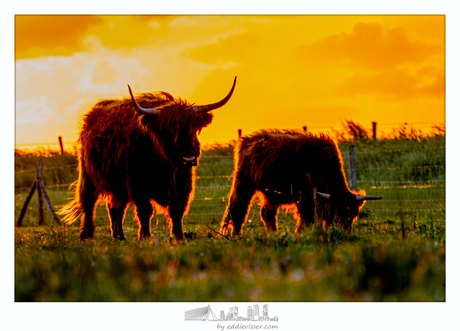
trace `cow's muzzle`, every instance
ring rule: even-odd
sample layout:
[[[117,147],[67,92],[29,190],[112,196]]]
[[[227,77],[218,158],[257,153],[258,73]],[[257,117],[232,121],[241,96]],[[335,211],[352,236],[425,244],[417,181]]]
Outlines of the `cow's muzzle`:
[[[197,157],[195,156],[181,156],[180,159],[182,163],[185,167],[192,167],[197,165]]]

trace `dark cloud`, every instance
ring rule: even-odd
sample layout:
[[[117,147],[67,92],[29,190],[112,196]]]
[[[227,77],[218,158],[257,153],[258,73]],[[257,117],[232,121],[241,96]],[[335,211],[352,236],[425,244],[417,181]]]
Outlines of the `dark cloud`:
[[[338,64],[369,69],[376,69],[393,67],[410,63],[421,63],[432,55],[442,53],[442,48],[440,45],[432,44],[411,40],[406,30],[401,27],[391,28],[387,28],[377,23],[358,23],[353,28],[352,33],[339,33],[318,41],[312,44],[299,47],[297,54],[301,57],[302,61],[333,65]]]
[[[40,49],[40,55],[52,55],[58,48],[60,55],[69,55],[78,50],[79,46],[79,37],[92,26],[102,23],[102,19],[98,16],[84,15],[17,15],[15,18],[15,45],[16,59],[25,58],[33,56],[37,56],[37,49]]]

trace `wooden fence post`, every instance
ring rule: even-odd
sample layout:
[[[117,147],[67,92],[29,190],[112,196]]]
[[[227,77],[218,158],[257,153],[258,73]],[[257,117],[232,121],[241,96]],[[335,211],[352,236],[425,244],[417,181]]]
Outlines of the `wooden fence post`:
[[[41,180],[42,174],[42,168],[43,166],[41,161],[38,161],[37,166],[37,176],[36,180],[38,188],[37,193],[38,211],[39,225],[43,225],[44,224],[43,205],[43,195],[40,189],[39,184],[42,179]]]
[[[377,139],[376,138],[377,122],[372,122],[373,130],[373,139]]]
[[[357,187],[356,168],[356,157],[355,146],[356,145],[353,144],[349,145],[349,164],[350,184],[350,188],[353,190],[357,191]]]
[[[45,199],[46,204],[50,214],[53,219],[57,225],[61,225],[60,221],[55,212],[53,207],[52,206],[50,199],[45,189],[44,183],[41,179],[39,183],[37,183]]]
[[[28,195],[26,199],[22,209],[20,215],[18,219],[17,226],[20,227],[22,226],[22,221],[25,215],[25,213],[32,197],[34,193],[37,186],[37,182],[35,180],[32,185]]]
[[[42,205],[43,203],[42,197],[44,199],[51,216],[57,225],[61,225],[60,221],[55,212],[52,206],[51,202],[47,193],[45,187],[44,183],[42,179],[42,170],[43,166],[40,160],[37,165],[37,178],[32,185],[31,189],[28,195],[21,211],[17,224],[18,228],[22,226],[22,222],[28,206],[36,188],[38,192],[39,221],[39,225],[44,225],[43,209]]]
[[[58,136],[58,139],[61,151],[61,154],[64,154],[64,148],[62,136]]]

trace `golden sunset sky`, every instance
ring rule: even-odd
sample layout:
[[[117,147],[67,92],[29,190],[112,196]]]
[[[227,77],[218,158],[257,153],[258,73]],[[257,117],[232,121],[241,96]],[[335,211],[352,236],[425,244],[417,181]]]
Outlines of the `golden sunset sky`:
[[[201,143],[225,142],[236,138],[238,128],[246,134],[262,128],[300,128],[305,125],[314,133],[340,127],[345,118],[356,121],[370,129],[372,120],[378,122],[378,131],[394,128],[405,122],[417,129],[429,130],[433,124],[445,123],[445,17],[441,15],[337,15],[333,16],[311,15],[268,16],[258,15],[233,16],[225,15],[199,16],[120,16],[16,15],[15,20],[15,103],[16,147],[31,148],[25,144],[56,143],[59,134],[67,144],[76,141],[82,115],[99,99],[127,97],[127,83],[137,93],[149,91],[166,91],[197,104],[211,103],[222,99],[230,90],[234,75],[239,78],[232,99],[222,108],[214,111],[214,122],[200,134]]]

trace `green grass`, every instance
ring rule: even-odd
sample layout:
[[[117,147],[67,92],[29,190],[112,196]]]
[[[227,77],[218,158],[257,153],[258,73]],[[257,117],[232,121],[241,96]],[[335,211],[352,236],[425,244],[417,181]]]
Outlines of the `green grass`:
[[[39,226],[36,198],[32,199],[21,228],[15,229],[15,301],[259,301],[263,302],[282,301],[445,301],[445,163],[444,136],[420,139],[388,139],[356,143],[358,170],[358,181],[358,186],[365,189],[368,194],[385,196],[384,200],[367,202],[351,234],[335,226],[324,230],[317,225],[299,234],[294,233],[295,223],[291,215],[279,212],[279,232],[268,237],[265,231],[255,201],[242,237],[226,238],[216,233],[223,213],[231,179],[225,178],[198,178],[195,197],[189,214],[184,219],[186,242],[178,243],[168,236],[164,216],[156,215],[151,219],[152,240],[137,241],[137,224],[133,221],[132,208],[128,210],[124,224],[126,242],[112,241],[105,206],[98,206],[96,213],[96,233],[94,242],[79,242],[77,223],[64,227],[55,226],[45,209],[45,226]],[[55,186],[72,182],[77,177],[73,167],[46,169],[77,162],[73,156],[43,158],[45,183],[54,207],[65,204],[71,196],[65,187]],[[232,146],[219,146],[204,152],[197,172],[198,176],[228,176],[233,169]],[[15,217],[16,221],[34,177],[19,171],[16,176]],[[27,156],[16,156],[16,170],[21,171],[35,168],[36,160]],[[344,165],[348,168],[348,141],[339,145],[344,155]]]
[[[426,227],[410,228],[410,238],[401,240],[398,225],[361,227],[357,233],[349,234],[338,228],[322,231],[319,227],[295,236],[290,228],[282,223],[278,234],[268,237],[258,223],[243,237],[228,240],[216,234],[204,225],[188,226],[187,239],[184,244],[175,244],[162,229],[158,230],[152,240],[137,242],[136,226],[126,224],[125,231],[127,242],[111,241],[108,225],[100,224],[93,242],[79,242],[77,227],[57,228],[53,226],[42,228],[35,227],[18,229],[16,237],[15,301],[445,301],[445,258],[444,225],[438,223]]]

